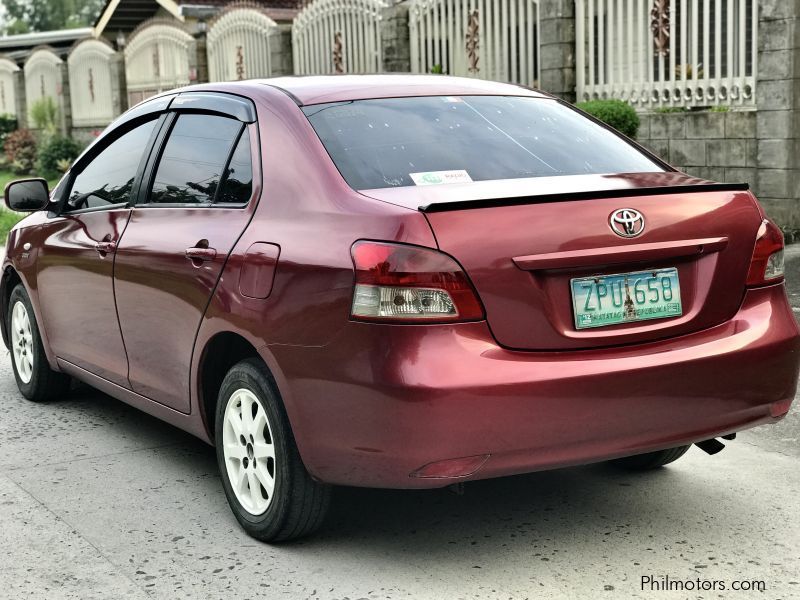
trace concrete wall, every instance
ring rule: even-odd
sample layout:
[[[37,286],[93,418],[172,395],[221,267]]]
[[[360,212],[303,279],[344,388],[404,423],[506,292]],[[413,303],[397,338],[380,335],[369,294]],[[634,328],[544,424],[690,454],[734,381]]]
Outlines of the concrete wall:
[[[796,153],[800,146],[800,51],[800,0],[759,0],[759,31],[758,78],[756,102],[758,109],[756,127],[759,198],[771,217],[790,230],[800,230],[800,169]]]
[[[574,102],[576,77],[575,64],[576,31],[575,26],[575,6],[573,0],[540,0],[540,63],[541,67],[539,88],[570,102]]]
[[[757,150],[756,129],[757,113],[753,111],[740,111],[718,112],[704,111],[679,113],[654,113],[640,115],[641,122],[638,141],[671,164],[690,174],[707,179],[724,182],[748,182],[758,192]]]
[[[407,3],[393,5],[383,10],[381,26],[383,70],[387,72],[410,72],[411,66],[409,22],[409,8]]]

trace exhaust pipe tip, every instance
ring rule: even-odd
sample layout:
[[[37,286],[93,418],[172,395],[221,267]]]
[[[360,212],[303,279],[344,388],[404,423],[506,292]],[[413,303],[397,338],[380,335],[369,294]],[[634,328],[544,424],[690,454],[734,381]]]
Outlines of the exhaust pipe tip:
[[[694,444],[708,454],[711,455],[717,454],[725,448],[724,444],[715,438],[709,439]]]

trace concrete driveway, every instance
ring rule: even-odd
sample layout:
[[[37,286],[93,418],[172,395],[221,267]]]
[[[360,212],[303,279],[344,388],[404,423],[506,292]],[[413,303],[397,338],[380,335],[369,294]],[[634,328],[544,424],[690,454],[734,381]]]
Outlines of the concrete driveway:
[[[187,435],[85,387],[56,404],[38,405],[25,402],[16,390],[6,352],[0,362],[0,598],[115,598],[212,599],[301,598],[562,599],[645,598],[800,598],[800,468],[800,419],[798,409],[779,425],[749,430],[712,458],[695,448],[671,467],[643,475],[627,474],[599,465],[468,484],[462,497],[447,491],[336,490],[334,511],[325,530],[310,540],[283,546],[262,545],[243,535],[229,511],[219,483],[212,449]],[[789,249],[790,294],[800,308],[800,246]],[[694,584],[694,590],[662,591],[648,583],[642,588],[643,576],[663,586],[665,578]],[[738,587],[764,588],[764,592],[731,590]]]

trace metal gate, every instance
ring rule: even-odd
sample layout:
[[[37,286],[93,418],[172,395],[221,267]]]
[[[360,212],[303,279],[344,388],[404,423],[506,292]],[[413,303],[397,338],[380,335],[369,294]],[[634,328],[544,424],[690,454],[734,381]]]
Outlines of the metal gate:
[[[576,0],[576,75],[578,100],[613,98],[625,100],[640,109],[701,107],[713,105],[734,106],[755,106],[757,73],[759,6],[758,0]]]
[[[102,39],[86,39],[77,44],[70,53],[67,60],[69,76],[73,127],[104,126],[111,122],[115,116],[112,86],[111,61],[115,53],[109,43]]]
[[[51,49],[44,47],[33,51],[24,66],[26,97],[28,113],[28,120],[31,127],[35,126],[31,118],[31,112],[34,105],[45,97],[51,98],[56,107],[61,111],[62,91],[62,80],[61,67],[64,63]],[[58,116],[63,119],[63,112]]]
[[[130,106],[158,93],[178,87],[188,85],[190,81],[189,60],[190,52],[194,51],[195,39],[180,26],[167,22],[154,22],[140,26],[133,34],[124,52],[127,86]]]
[[[0,115],[11,115],[17,118],[16,93],[16,82],[17,74],[20,69],[14,62],[9,59],[0,57]]]
[[[388,5],[382,0],[314,0],[295,18],[292,29],[294,68],[295,74],[360,73],[376,73],[382,71],[382,44],[380,27],[383,9]]]
[[[254,7],[240,7],[234,6],[220,15],[211,25],[207,38],[209,77],[211,82],[239,80],[271,76],[273,72],[270,38],[280,32],[276,23],[259,9]]]
[[[538,87],[540,67],[539,0],[412,0],[409,17],[412,71],[418,73],[442,73],[451,75],[468,76]]]

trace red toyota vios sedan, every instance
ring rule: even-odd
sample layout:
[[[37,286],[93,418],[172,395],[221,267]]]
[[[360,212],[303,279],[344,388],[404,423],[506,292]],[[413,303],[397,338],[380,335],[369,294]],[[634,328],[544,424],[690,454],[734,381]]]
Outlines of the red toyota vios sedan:
[[[605,460],[641,470],[675,461],[693,442],[712,454],[738,431],[784,417],[796,392],[800,339],[783,284],[783,238],[745,185],[711,183],[679,173],[642,148],[557,99],[513,85],[447,77],[388,75],[290,78],[195,86],[160,95],[134,107],[111,125],[76,162],[50,195],[43,179],[11,183],[4,192],[9,208],[33,212],[10,233],[2,278],[3,334],[21,393],[34,402],[58,397],[76,378],[215,444],[225,494],[238,521],[250,535],[270,542],[308,534],[322,523],[333,485],[422,488]]]

